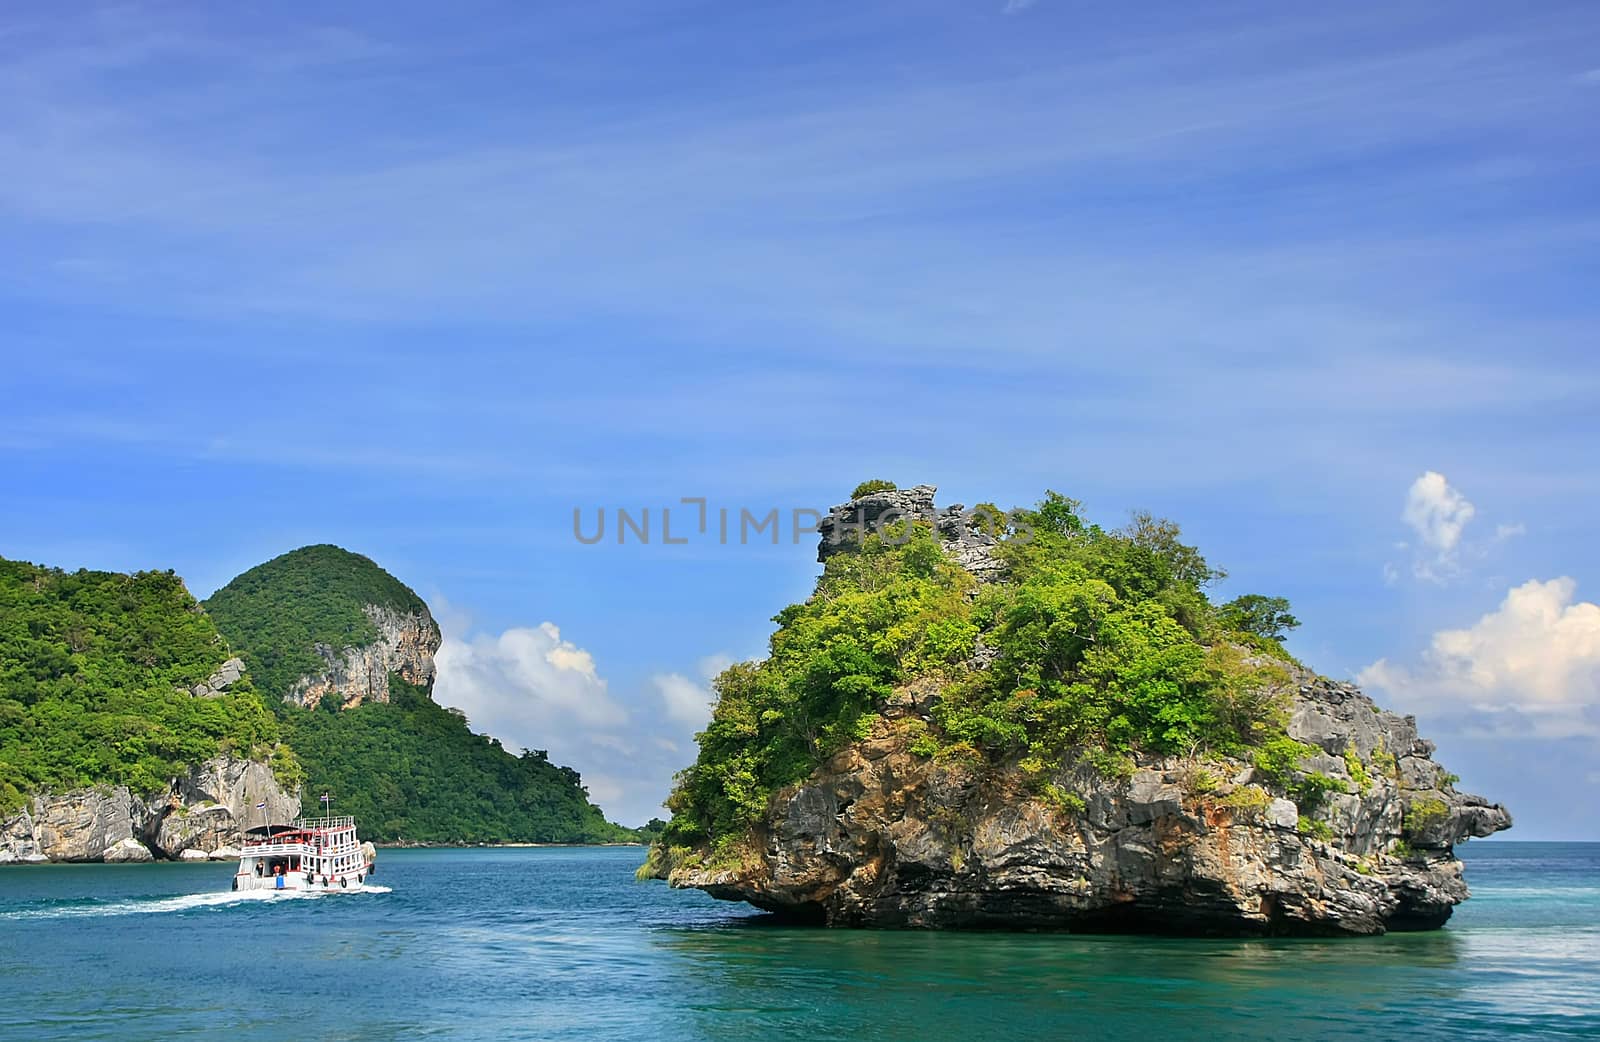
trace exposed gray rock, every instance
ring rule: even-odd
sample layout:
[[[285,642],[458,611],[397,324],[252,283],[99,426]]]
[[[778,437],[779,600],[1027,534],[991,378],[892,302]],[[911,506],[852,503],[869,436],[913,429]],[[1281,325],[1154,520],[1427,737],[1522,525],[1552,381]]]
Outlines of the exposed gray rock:
[[[910,754],[902,722],[925,715],[931,696],[916,685],[896,695],[869,737],[840,753],[804,782],[775,794],[769,813],[736,866],[701,867],[694,857],[669,868],[670,883],[788,915],[837,925],[1161,931],[1215,933],[1373,933],[1440,926],[1469,894],[1451,847],[1469,836],[1486,836],[1511,825],[1505,808],[1454,790],[1408,718],[1380,711],[1355,688],[1302,673],[1293,700],[1291,734],[1323,751],[1305,765],[1344,781],[1349,792],[1333,795],[1319,808],[1301,808],[1238,761],[1206,764],[1207,777],[1233,779],[1218,785],[1195,786],[1197,763],[1144,757],[1127,780],[1105,777],[1082,761],[1054,781],[1082,801],[1082,808],[1047,804],[1030,793],[1016,764],[946,765]]]
[[[209,760],[175,782],[171,789],[161,797],[153,800],[141,836],[159,856],[173,858],[189,847],[208,852],[224,846],[238,846],[243,829],[266,823],[290,821],[300,813],[299,796],[284,791],[266,763],[228,758]]]
[[[299,814],[299,797],[284,791],[267,764],[221,756],[197,766],[163,792],[135,796],[125,787],[102,787],[33,796],[22,811],[0,822],[0,863],[35,861],[138,861],[178,857],[186,849],[198,849],[204,854],[241,843],[241,829],[268,821],[288,821]]]
[[[387,607],[368,605],[363,609],[378,631],[378,638],[372,643],[358,648],[337,648],[324,644],[316,644],[316,651],[326,664],[324,671],[299,679],[286,696],[286,701],[313,709],[329,694],[339,699],[341,708],[349,708],[368,702],[389,702],[389,674],[398,673],[409,683],[424,686],[435,677],[434,655],[440,646],[441,636],[438,626],[426,609],[413,613],[401,613]]]
[[[146,845],[131,837],[119,841],[106,850],[101,860],[108,863],[148,862],[154,860],[154,856]]]
[[[930,485],[918,485],[908,489],[890,490],[871,493],[834,507],[818,524],[819,542],[818,561],[824,561],[834,554],[858,548],[864,535],[880,533],[885,527],[902,520],[932,522],[935,517],[934,496],[936,488]]]
[[[127,840],[137,840],[136,829],[146,811],[144,804],[121,786],[81,790],[58,797],[37,796],[18,814],[0,824],[0,844],[19,860],[39,859],[55,861],[99,861],[108,850]]]
[[[195,697],[215,697],[224,692],[244,675],[245,663],[237,657],[230,657],[204,683],[195,685],[190,690]]]
[[[934,504],[935,486],[923,484],[911,488],[874,492],[833,507],[818,524],[819,541],[818,560],[824,561],[837,553],[851,551],[859,546],[864,535],[890,532],[895,522],[905,520],[929,524],[939,536],[952,560],[984,582],[1000,578],[1005,567],[994,552],[1007,525],[1005,518],[991,516],[988,510],[967,510],[959,503],[939,511]]]

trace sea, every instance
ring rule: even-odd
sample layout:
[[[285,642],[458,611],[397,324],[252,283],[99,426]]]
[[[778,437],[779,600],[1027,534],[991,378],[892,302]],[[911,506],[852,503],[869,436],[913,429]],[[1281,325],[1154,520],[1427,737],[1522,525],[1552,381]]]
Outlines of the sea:
[[[358,892],[298,897],[232,894],[227,864],[65,865],[0,868],[0,1040],[387,1040],[391,1039],[866,1040],[1039,1040],[1600,1039],[1600,845],[1492,841],[1461,847],[1474,895],[1442,931],[1344,939],[1220,940],[1123,936],[838,930],[781,925],[745,906],[633,879],[644,852],[636,847],[383,850],[371,885]]]

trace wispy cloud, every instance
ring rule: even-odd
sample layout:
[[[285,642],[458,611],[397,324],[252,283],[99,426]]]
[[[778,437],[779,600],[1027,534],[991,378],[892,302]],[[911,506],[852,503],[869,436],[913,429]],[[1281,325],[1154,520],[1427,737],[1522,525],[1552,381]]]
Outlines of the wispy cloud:
[[[1417,577],[1438,581],[1455,570],[1457,552],[1463,531],[1476,514],[1476,508],[1438,472],[1428,471],[1418,478],[1409,489],[1401,519],[1412,528],[1421,544],[1424,554],[1415,564]]]
[[[721,652],[704,658],[699,663],[700,680],[692,680],[679,673],[656,674],[651,679],[663,702],[667,715],[672,719],[695,730],[702,728],[709,722],[716,697],[710,688],[710,682],[733,662],[732,657]]]

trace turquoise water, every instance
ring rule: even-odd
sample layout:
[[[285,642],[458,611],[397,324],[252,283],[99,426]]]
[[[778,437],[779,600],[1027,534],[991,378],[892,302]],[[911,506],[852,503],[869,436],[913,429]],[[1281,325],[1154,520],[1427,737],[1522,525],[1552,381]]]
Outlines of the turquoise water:
[[[1495,1038],[1600,1038],[1600,844],[1471,843],[1463,850],[1475,896],[1442,932],[1344,940],[1226,941],[1117,937],[835,931],[773,926],[749,909],[631,879],[643,852],[630,848],[384,851],[375,881],[391,891],[252,901],[227,892],[229,865],[57,866],[0,869],[0,1039],[572,1039],[1074,1039]]]

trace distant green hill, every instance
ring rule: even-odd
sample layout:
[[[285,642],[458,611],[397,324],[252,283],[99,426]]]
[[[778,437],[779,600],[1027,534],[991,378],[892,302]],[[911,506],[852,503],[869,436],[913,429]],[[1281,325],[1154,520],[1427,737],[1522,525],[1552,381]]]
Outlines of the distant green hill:
[[[300,677],[326,669],[327,663],[313,648],[318,643],[337,649],[368,646],[380,636],[363,609],[369,604],[431,619],[420,596],[369,559],[332,545],[317,545],[293,551],[239,575],[204,602],[218,628],[249,665],[308,775],[308,804],[324,791],[332,793],[338,811],[355,815],[370,839],[433,842],[606,842],[636,840],[637,833],[610,823],[589,801],[576,771],[549,763],[542,754],[513,755],[489,737],[472,733],[463,717],[431,701],[431,683],[411,685],[398,673],[388,674],[389,703],[371,702],[340,711],[338,698],[324,698],[315,710],[281,701]],[[426,624],[435,647],[439,638],[430,620]]]
[[[187,689],[205,682],[228,656],[228,647],[212,621],[171,571],[128,574],[81,570],[73,573],[0,558],[0,813],[19,808],[26,793],[119,783],[141,793],[156,791],[188,766],[227,751],[267,757],[277,745],[281,728],[245,677],[217,697],[197,698]],[[275,764],[292,784],[298,769],[281,750]]]
[[[205,608],[247,664],[261,690],[271,698],[282,698],[299,678],[322,668],[323,662],[313,648],[318,643],[338,648],[367,646],[379,636],[363,609],[367,605],[392,608],[403,613],[427,613],[426,605],[416,593],[366,557],[327,543],[299,548],[240,574],[205,601]]]

